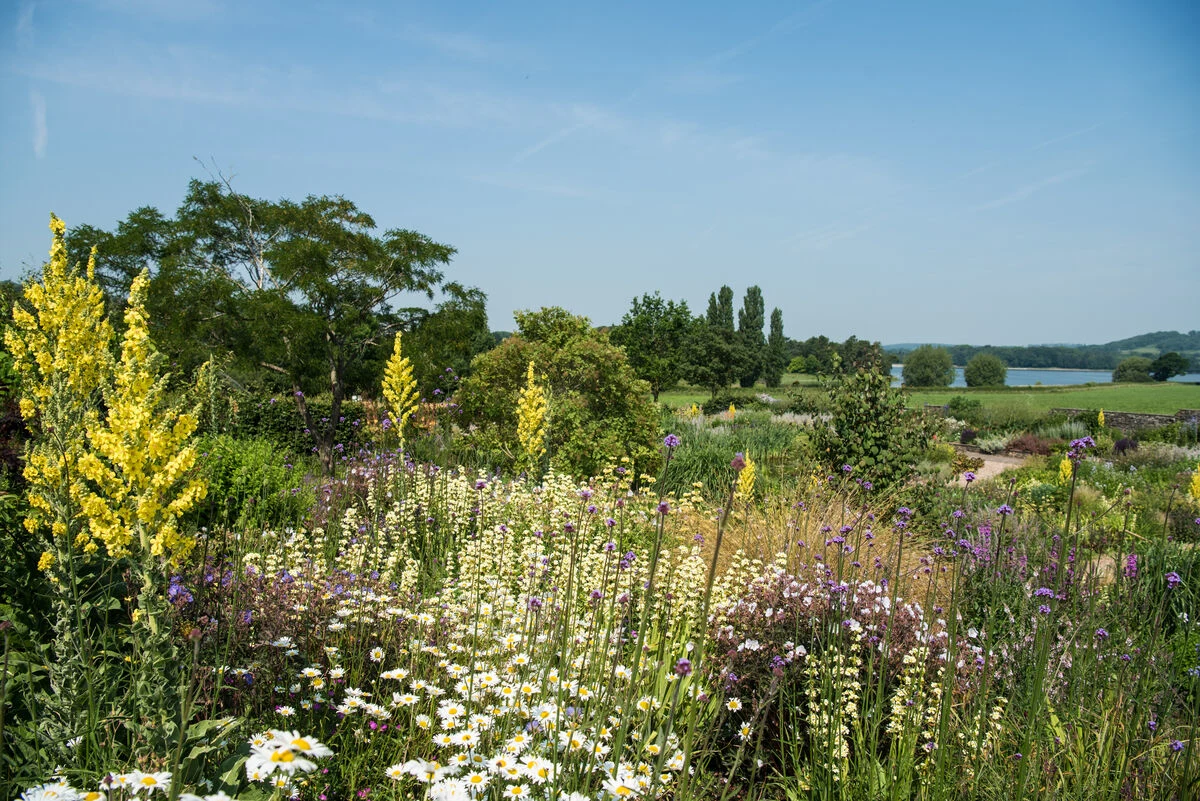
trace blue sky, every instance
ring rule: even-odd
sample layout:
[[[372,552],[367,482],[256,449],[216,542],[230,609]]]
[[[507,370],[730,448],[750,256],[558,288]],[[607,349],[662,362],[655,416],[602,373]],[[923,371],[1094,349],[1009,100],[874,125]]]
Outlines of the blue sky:
[[[1200,4],[1184,2],[1058,2],[564,3],[320,3],[219,0],[60,0],[1,4],[0,64],[0,277],[13,278],[45,258],[50,210],[69,223],[109,227],[141,204],[174,211],[191,179],[219,169],[241,192],[270,199],[341,193],[386,227],[412,228],[459,249],[448,275],[487,292],[492,328],[512,329],[511,310],[559,304],[600,324],[619,321],[633,296],[656,289],[701,311],[716,287],[760,285],[768,307],[781,307],[788,336],[1006,344],[1107,341],[1151,330],[1200,329]]]

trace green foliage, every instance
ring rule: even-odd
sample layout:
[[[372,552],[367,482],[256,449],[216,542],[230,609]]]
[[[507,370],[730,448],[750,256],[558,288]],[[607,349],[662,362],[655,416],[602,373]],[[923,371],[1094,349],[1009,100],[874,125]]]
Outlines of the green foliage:
[[[706,316],[708,325],[726,334],[731,340],[735,332],[734,324],[733,291],[729,286],[723,285],[717,293],[710,294]]]
[[[949,416],[977,425],[981,421],[980,414],[983,405],[980,400],[961,395],[954,395],[945,405],[946,411]]]
[[[235,397],[236,407],[234,425],[227,431],[240,439],[269,441],[296,462],[315,453],[316,439],[296,411],[295,399],[286,395],[268,397],[240,395]],[[339,462],[345,456],[356,455],[360,449],[372,444],[366,404],[353,400],[342,401],[338,418],[332,418],[332,403],[328,395],[305,399],[309,413],[321,425],[330,427],[333,433],[333,450]]]
[[[964,369],[964,378],[968,387],[986,387],[1003,386],[1006,380],[1007,366],[999,357],[989,354],[983,353],[975,356],[969,361]]]
[[[1165,381],[1174,376],[1185,374],[1188,370],[1190,361],[1176,352],[1167,352],[1158,357],[1150,364],[1150,375],[1157,381]]]
[[[234,353],[233,371],[243,383],[308,395],[329,393],[333,420],[341,416],[340,405],[347,396],[377,387],[390,335],[400,328],[419,328],[418,317],[430,323],[431,360],[465,362],[486,343],[482,293],[451,284],[444,287],[451,298],[430,316],[421,310],[398,313],[390,305],[403,293],[422,293],[431,299],[443,282],[442,268],[456,251],[412,230],[391,229],[378,233],[376,221],[343,197],[311,196],[299,202],[259,200],[237,193],[227,183],[191,181],[188,194],[173,220],[150,208],[137,209],[112,235],[87,226],[73,231],[70,245],[75,253],[99,245],[98,271],[112,289],[126,286],[137,269],[154,266],[148,308],[163,349],[178,360],[186,376],[214,352]],[[335,460],[336,429],[310,412],[302,394],[295,407],[315,437],[321,461],[329,471]],[[438,363],[428,372],[454,365]]]
[[[511,466],[517,455],[516,412],[519,391],[525,384],[528,364],[533,361],[549,396],[546,445],[550,466],[581,476],[592,476],[606,464],[628,455],[639,471],[653,472],[661,459],[657,416],[645,383],[636,377],[622,350],[611,344],[605,334],[592,328],[587,318],[577,317],[558,307],[516,313],[518,333],[473,361],[473,376],[463,381],[460,396],[464,425],[476,425],[479,430],[467,436],[467,441],[493,453]]]
[[[623,316],[621,324],[610,331],[610,341],[624,349],[630,365],[638,377],[649,384],[654,401],[658,402],[660,391],[674,387],[686,371],[684,346],[694,323],[686,302],[664,301],[659,292],[633,299],[631,309]]]
[[[1149,358],[1135,356],[1122,360],[1113,373],[1112,377],[1113,383],[1147,383],[1154,380],[1150,373],[1153,363]]]
[[[698,318],[691,327],[683,344],[684,366],[684,378],[692,384],[709,390],[714,395],[730,386],[735,377],[737,364],[736,357],[737,352],[730,333]]]
[[[903,368],[903,381],[907,387],[947,387],[954,381],[954,370],[950,354],[946,349],[929,345],[923,345],[905,356]]]
[[[782,312],[776,307],[772,312],[770,320],[770,332],[767,343],[766,355],[764,361],[763,378],[768,388],[775,388],[779,386],[787,362],[785,349],[786,345],[786,339],[784,334]]]
[[[738,378],[742,387],[751,389],[764,370],[766,343],[763,332],[765,321],[765,306],[760,287],[752,286],[747,288],[743,301],[743,305],[738,314],[738,324],[736,340],[739,351],[738,357],[739,361]]]
[[[201,454],[199,466],[209,485],[208,495],[196,512],[196,523],[211,528],[222,527],[241,531],[268,528],[281,528],[298,525],[314,500],[312,489],[304,484],[304,462],[298,467],[291,462],[294,457],[269,439],[242,439],[223,434],[208,437],[198,442],[197,447]]]
[[[674,452],[671,462],[655,488],[660,494],[681,496],[693,490],[696,483],[702,484],[701,493],[714,502],[723,500],[737,475],[729,465],[733,455],[739,452],[750,454],[757,467],[756,489],[762,494],[777,491],[801,477],[807,478],[812,468],[806,453],[805,438],[799,426],[773,420],[770,412],[748,411],[739,413],[733,421],[718,420],[698,423],[673,417],[666,422],[667,428],[680,436],[681,444]]]
[[[735,415],[747,410],[778,410],[779,406],[763,399],[755,391],[743,389],[721,391],[701,405],[702,411],[707,415],[720,414],[728,411],[731,404],[735,409]]]
[[[405,354],[410,358],[421,397],[432,400],[446,393],[445,379],[448,374],[460,377],[469,373],[471,360],[477,355],[495,346],[488,328],[486,309],[486,295],[480,290],[452,282],[440,287],[444,298],[430,314],[419,314],[411,329],[404,334]],[[383,374],[380,366],[376,375]]]
[[[829,396],[832,418],[828,426],[817,426],[813,435],[814,452],[819,462],[831,471],[839,471],[848,464],[857,476],[871,481],[878,486],[886,486],[905,479],[928,439],[922,430],[920,418],[906,411],[903,395],[891,387],[890,377],[874,370],[858,370],[827,379],[825,388]]]

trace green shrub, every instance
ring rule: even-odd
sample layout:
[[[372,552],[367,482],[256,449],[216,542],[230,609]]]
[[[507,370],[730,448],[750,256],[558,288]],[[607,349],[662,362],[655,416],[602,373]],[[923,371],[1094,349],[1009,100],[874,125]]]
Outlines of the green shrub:
[[[905,356],[903,368],[903,380],[906,387],[947,387],[954,381],[954,369],[950,353],[946,349],[929,345],[922,345]]]
[[[1136,438],[1139,442],[1146,443],[1158,442],[1183,446],[1197,444],[1197,428],[1195,424],[1189,421],[1187,422],[1176,422],[1153,428],[1145,429],[1137,432]]]
[[[587,318],[575,316],[560,308],[545,308],[537,312],[517,312],[518,333],[472,362],[473,375],[462,382],[458,399],[463,409],[463,424],[477,427],[463,441],[476,445],[509,468],[515,458],[517,397],[526,380],[528,366],[531,361],[549,396],[546,448],[548,465],[577,476],[595,475],[604,465],[629,456],[638,472],[655,473],[661,463],[661,437],[655,406],[650,402],[648,385],[636,377],[622,350],[609,342],[606,334],[593,328]]]
[[[1006,385],[1007,365],[998,357],[992,354],[980,353],[975,356],[969,361],[964,369],[964,380],[968,387],[993,387]]]
[[[1035,431],[1039,437],[1050,439],[1072,440],[1088,436],[1091,432],[1087,424],[1081,420],[1077,419],[1067,421],[1042,425]]]
[[[829,470],[836,472],[848,464],[857,476],[869,480],[879,486],[886,486],[905,479],[928,440],[922,417],[907,411],[903,395],[891,387],[890,376],[871,370],[859,370],[826,378],[824,385],[828,394],[832,417],[829,425],[819,425],[814,430],[813,443],[816,459]]]
[[[722,413],[727,411],[730,405],[734,406],[737,412],[748,410],[773,410],[781,408],[784,404],[780,403],[773,403],[760,397],[763,393],[758,393],[748,389],[741,391],[731,391],[721,392],[704,402],[701,407],[704,413],[709,415]]]
[[[992,435],[978,437],[974,442],[975,446],[979,448],[982,453],[989,454],[994,454],[999,453],[1007,449],[1012,438],[1008,435],[1004,434],[994,434]]]
[[[285,451],[296,460],[312,453],[317,440],[307,430],[292,398],[287,396],[257,397],[242,394],[237,400],[232,434],[238,438],[250,440],[266,440]],[[340,419],[337,425],[335,442],[342,446],[340,450],[342,455],[353,455],[370,443],[365,405],[359,401],[348,399],[342,402]],[[332,399],[326,395],[306,399],[314,420],[328,420]]]
[[[1122,360],[1113,372],[1112,379],[1114,383],[1149,383],[1154,380],[1150,373],[1153,360],[1143,357],[1134,356]]]
[[[955,395],[946,402],[946,411],[949,416],[969,423],[978,424],[982,421],[981,414],[984,406],[980,400],[961,395]]]
[[[204,526],[225,526],[238,530],[281,527],[298,524],[314,500],[312,490],[304,485],[303,478],[307,461],[301,462],[299,469],[290,460],[295,458],[274,442],[264,438],[239,438],[228,435],[214,435],[201,440],[197,445],[201,456],[198,463],[209,483],[207,497],[197,512],[197,523]]]

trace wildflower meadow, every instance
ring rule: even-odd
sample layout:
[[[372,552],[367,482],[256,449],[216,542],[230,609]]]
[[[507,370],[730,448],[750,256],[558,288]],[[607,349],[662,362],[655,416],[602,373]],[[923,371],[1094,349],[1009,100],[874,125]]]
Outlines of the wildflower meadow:
[[[107,310],[91,265],[69,263],[58,219],[50,260],[21,297],[5,340],[26,429],[21,495],[5,495],[0,704],[0,796],[31,801],[162,799],[548,799],[1186,799],[1200,797],[1200,559],[1200,452],[1193,442],[1117,446],[1101,415],[1075,424],[1015,471],[984,481],[946,445],[967,423],[908,412],[882,373],[850,369],[823,387],[830,399],[820,409],[776,409],[768,395],[753,408],[652,406],[648,391],[623,403],[631,419],[657,424],[651,448],[635,427],[592,428],[554,370],[555,352],[612,354],[586,330],[510,367],[512,390],[492,398],[476,376],[471,390],[506,427],[486,429],[459,421],[453,388],[429,402],[417,388],[408,336],[395,336],[374,398],[341,407],[339,441],[314,457],[230,421],[322,412],[301,390],[238,394],[213,360],[194,379],[177,376],[153,343],[143,273],[120,310]],[[583,433],[560,448],[604,442],[603,465],[582,474],[556,458],[555,433],[575,424]]]

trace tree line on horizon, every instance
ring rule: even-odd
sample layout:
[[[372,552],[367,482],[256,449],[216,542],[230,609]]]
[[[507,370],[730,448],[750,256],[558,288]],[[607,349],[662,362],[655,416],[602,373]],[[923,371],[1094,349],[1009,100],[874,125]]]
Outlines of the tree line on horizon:
[[[905,354],[902,375],[904,386],[912,388],[938,388],[951,386],[955,378],[955,371],[950,350],[941,346],[923,345]],[[1155,360],[1140,356],[1133,356],[1123,359],[1112,372],[1113,383],[1143,383],[1166,381],[1175,376],[1186,374],[1190,366],[1190,360],[1177,352],[1171,351],[1159,355]],[[1008,364],[991,352],[977,352],[964,366],[964,381],[968,387],[1003,387],[1006,383]]]
[[[989,354],[998,358],[1010,367],[1041,369],[1075,369],[1114,370],[1124,359],[1134,356],[1153,358],[1168,352],[1176,352],[1187,358],[1200,362],[1200,329],[1183,333],[1172,331],[1154,332],[1098,345],[1045,345],[1015,346],[935,345],[949,352],[953,365],[966,365],[978,354]],[[892,345],[891,349],[902,363],[916,350],[917,346]]]

